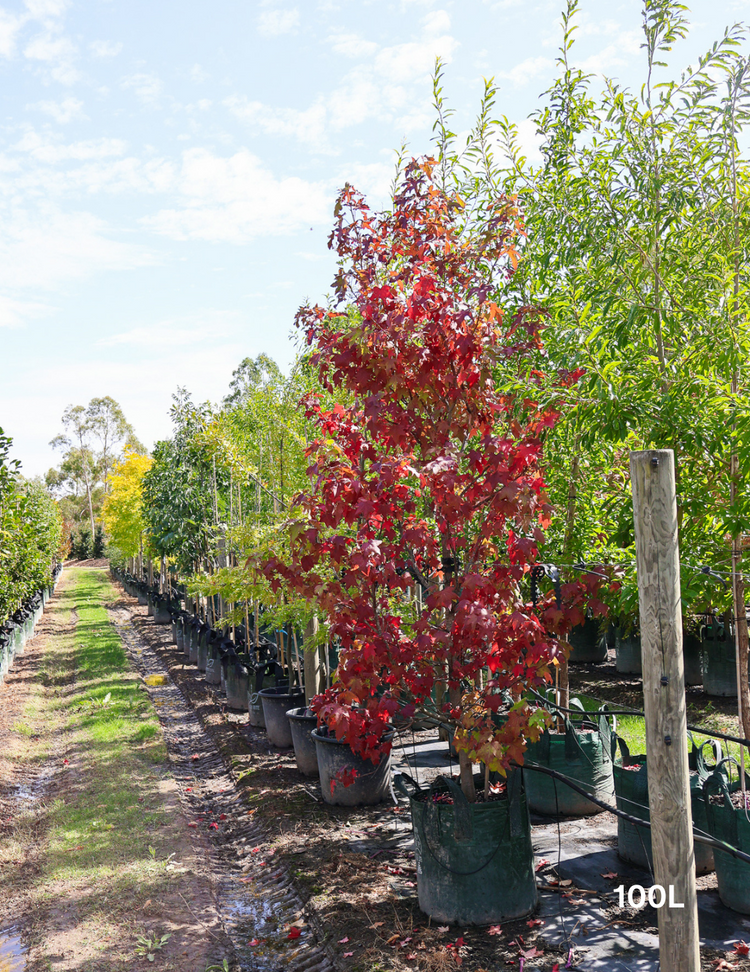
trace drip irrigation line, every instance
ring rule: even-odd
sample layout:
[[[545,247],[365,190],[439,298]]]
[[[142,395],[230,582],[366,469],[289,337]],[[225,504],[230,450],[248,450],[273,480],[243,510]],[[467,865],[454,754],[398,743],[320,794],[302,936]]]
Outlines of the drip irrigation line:
[[[579,717],[591,717],[625,715],[645,718],[645,712],[635,709],[623,709],[589,710],[573,709],[562,706],[550,700],[545,699],[541,696],[537,696],[544,707],[549,706],[559,711],[572,714]],[[698,726],[687,724],[687,730],[714,738],[736,743],[746,747],[750,747],[750,740]],[[596,699],[594,700],[604,705],[609,704]]]
[[[536,764],[527,762],[522,765],[514,764],[516,768],[540,772],[564,783],[594,804],[637,827],[652,829],[652,822],[636,817],[606,803],[572,782],[563,774],[549,768]],[[750,855],[733,846],[722,841],[704,834],[704,833],[693,828],[693,837],[695,841],[725,852],[746,863],[750,863]]]

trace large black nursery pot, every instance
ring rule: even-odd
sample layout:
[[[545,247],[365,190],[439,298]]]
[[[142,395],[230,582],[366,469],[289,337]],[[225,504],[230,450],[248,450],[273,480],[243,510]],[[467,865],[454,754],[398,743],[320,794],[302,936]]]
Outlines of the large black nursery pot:
[[[278,686],[260,689],[259,695],[262,703],[265,725],[268,739],[275,747],[283,749],[291,748],[293,744],[291,728],[286,714],[289,709],[298,707],[304,703],[304,693],[301,689]]]
[[[640,634],[630,633],[624,634],[619,628],[616,635],[616,670],[623,674],[642,674],[641,645]]]
[[[589,720],[574,724],[565,719],[565,733],[550,733],[547,729],[537,742],[528,745],[524,759],[526,765],[534,763],[566,775],[593,797],[611,804],[615,794],[613,774],[612,741],[610,728],[606,717],[601,715],[597,724]],[[526,796],[530,810],[545,815],[560,815],[581,816],[599,813],[602,809],[564,783],[530,767],[524,777]]]
[[[234,652],[229,652],[230,657],[226,669],[226,694],[228,707],[242,712],[247,710],[250,685],[250,675],[247,667]]]
[[[154,610],[153,614],[155,623],[161,625],[171,624],[172,619],[170,608],[170,602],[169,598],[162,595],[154,595]]]
[[[308,708],[304,706],[291,709],[286,713],[290,726],[297,767],[302,774],[309,777],[318,777],[319,773],[316,744],[311,734],[313,730],[317,728],[317,716]]]
[[[413,824],[419,908],[434,921],[464,926],[496,924],[525,917],[534,911],[538,902],[529,814],[523,789],[525,775],[515,770],[509,774],[504,794],[491,801],[471,804],[467,801],[456,781],[440,776],[429,789],[421,789],[407,774],[397,774],[394,782],[397,788],[409,796]],[[481,792],[482,782],[477,779],[477,787]]]
[[[138,605],[148,605],[148,594],[147,587],[144,583],[138,584],[137,593]]]
[[[209,645],[205,673],[206,680],[209,684],[218,685],[222,685],[222,657],[229,651],[232,643],[226,639],[215,639]]]
[[[196,657],[196,663],[199,671],[205,672],[207,664],[210,644],[219,636],[209,625],[204,625],[201,630]]]
[[[706,828],[710,836],[729,844],[746,854],[750,853],[750,806],[746,809],[733,805],[730,794],[740,788],[739,780],[730,785],[725,768],[732,760],[722,760],[715,770],[705,781],[703,788],[703,797],[707,821]],[[750,864],[718,849],[714,853],[716,874],[720,899],[725,906],[742,914],[750,915]],[[750,788],[750,778],[746,784]]]
[[[572,649],[569,658],[569,663],[601,663],[607,660],[608,654],[607,631],[600,630],[599,622],[591,618],[587,618],[584,623],[573,628],[570,633],[568,640]]]
[[[702,658],[703,642],[700,632],[686,630],[683,622],[683,648],[684,670],[684,680],[686,685],[700,685],[703,679],[702,670]]]
[[[390,750],[380,758],[377,764],[354,753],[345,741],[338,739],[323,725],[311,733],[315,742],[322,798],[327,804],[342,806],[359,806],[376,804],[385,799],[390,789]],[[347,786],[337,777],[344,771],[353,771],[355,775],[352,783]],[[386,742],[391,743],[394,734],[390,733],[383,737]]]
[[[622,753],[622,759],[613,763],[617,808],[644,821],[650,820],[646,755],[631,755],[625,742],[619,736],[616,741],[619,745]],[[653,870],[651,835],[650,828],[640,827],[618,817],[618,855],[624,860],[647,870]],[[701,749],[694,747],[691,753],[691,767],[690,784],[692,813],[694,826],[705,831],[707,824],[706,812],[703,797],[703,784],[708,774],[703,759]],[[701,875],[714,871],[714,851],[706,845],[695,842],[694,853],[696,874]]]
[[[251,679],[251,687],[248,698],[249,725],[261,728],[266,728],[263,703],[259,693],[263,688],[270,687],[274,684],[280,687],[288,688],[288,681],[283,680],[280,666],[274,661],[261,661],[252,666]]]

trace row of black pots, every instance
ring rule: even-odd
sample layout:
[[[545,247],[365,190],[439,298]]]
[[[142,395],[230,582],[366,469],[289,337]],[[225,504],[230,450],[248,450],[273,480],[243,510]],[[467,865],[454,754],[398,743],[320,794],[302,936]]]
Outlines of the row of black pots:
[[[734,640],[725,636],[723,626],[704,625],[697,631],[685,630],[683,637],[685,685],[702,685],[707,694],[718,697],[735,697],[737,693],[736,676],[736,658]],[[616,654],[616,670],[622,674],[642,675],[641,646],[640,635],[633,633],[625,633],[611,625],[602,629],[597,621],[588,618],[585,623],[573,629],[569,637],[571,648],[570,663],[600,663],[606,661],[609,648],[614,647]]]
[[[52,573],[52,581],[49,587],[39,590],[0,627],[0,684],[4,680],[5,676],[12,666],[16,657],[24,652],[26,644],[33,635],[35,627],[42,615],[47,602],[57,585],[62,568],[61,565],[56,565]]]

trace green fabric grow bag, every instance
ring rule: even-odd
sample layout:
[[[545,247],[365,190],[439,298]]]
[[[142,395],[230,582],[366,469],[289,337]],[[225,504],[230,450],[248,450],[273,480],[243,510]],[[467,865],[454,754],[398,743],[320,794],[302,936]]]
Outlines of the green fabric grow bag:
[[[644,821],[650,821],[646,755],[631,756],[623,739],[615,738],[622,751],[622,763],[615,761],[613,768],[617,808]],[[618,854],[623,860],[651,871],[653,866],[650,828],[640,827],[618,817]],[[703,763],[701,750],[694,747],[690,757],[697,771],[690,775],[691,806],[694,826],[705,831],[707,826],[706,810],[703,798],[703,784],[708,774]],[[696,842],[694,848],[696,874],[700,875],[714,871],[714,857],[712,848]],[[625,766],[639,766],[638,770],[627,770]]]
[[[509,775],[505,799],[479,804],[469,804],[456,783],[445,777],[439,777],[428,791],[421,790],[407,774],[397,774],[395,785],[409,796],[412,814],[419,905],[421,910],[436,921],[462,925],[487,925],[523,917],[534,911],[538,901],[528,809],[523,791],[523,774],[516,770]],[[441,792],[448,792],[453,798],[454,804],[435,803],[433,798]]]
[[[723,767],[730,760],[723,760],[706,780],[702,789],[707,820],[706,830],[713,837],[731,845],[746,853],[750,853],[750,808],[746,816],[745,811],[732,805],[730,798],[730,792],[739,788],[739,780],[730,786]],[[720,899],[725,906],[738,913],[750,915],[750,864],[717,849],[714,853],[717,880]],[[711,803],[710,797],[716,793],[723,794],[723,802],[718,805]]]
[[[616,637],[616,670],[623,674],[642,674],[641,650],[641,642],[640,635],[624,635],[618,630]]]
[[[594,731],[581,732],[567,719],[565,734],[551,734],[546,730],[538,741],[528,745],[524,762],[538,764],[567,775],[594,797],[610,803],[614,797],[614,790],[611,730],[605,716],[600,716],[598,728],[591,722],[583,723]],[[526,796],[530,810],[545,815],[562,815],[580,816],[599,813],[602,809],[565,784],[543,773],[530,770],[525,775]]]
[[[608,649],[606,631],[602,632],[598,621],[587,617],[584,623],[573,628],[570,633],[568,640],[572,649],[569,658],[570,663],[601,663],[607,660]]]

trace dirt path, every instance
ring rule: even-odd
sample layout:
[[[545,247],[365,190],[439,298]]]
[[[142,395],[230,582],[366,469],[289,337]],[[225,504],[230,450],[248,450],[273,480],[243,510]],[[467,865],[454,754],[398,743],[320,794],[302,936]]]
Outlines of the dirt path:
[[[2,822],[0,852],[0,968],[33,972],[114,972],[155,968],[200,972],[233,953],[216,911],[216,881],[206,862],[206,837],[188,828],[158,725],[135,673],[110,662],[104,650],[92,656],[89,650],[111,637],[96,614],[97,603],[90,590],[81,590],[81,575],[67,570],[30,642],[0,688],[0,811]],[[161,950],[154,946],[168,935]]]

